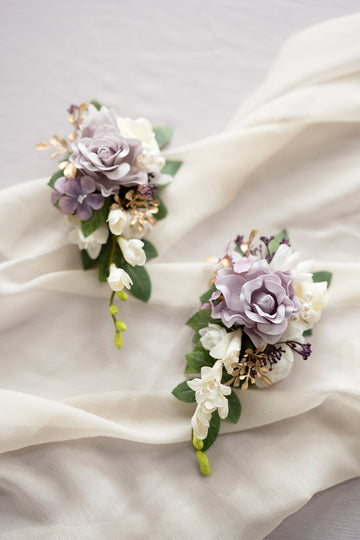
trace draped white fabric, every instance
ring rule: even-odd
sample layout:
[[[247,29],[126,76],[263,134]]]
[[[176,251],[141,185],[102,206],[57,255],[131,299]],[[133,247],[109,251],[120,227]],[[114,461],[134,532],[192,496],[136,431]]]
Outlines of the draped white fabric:
[[[121,353],[112,346],[113,328],[107,310],[108,287],[96,281],[96,271],[82,272],[77,248],[67,243],[67,226],[60,214],[49,204],[49,191],[45,179],[11,187],[0,194],[0,219],[2,234],[0,245],[1,340],[0,443],[2,475],[7,479],[4,490],[12,502],[21,501],[21,513],[9,504],[3,535],[7,538],[44,537],[51,534],[59,538],[225,538],[260,539],[318,491],[360,474],[360,394],[359,336],[360,272],[360,181],[358,160],[360,108],[360,46],[359,41],[360,15],[318,25],[292,38],[281,52],[263,86],[241,107],[225,132],[168,153],[169,158],[183,160],[183,166],[163,196],[170,212],[167,219],[159,223],[151,238],[161,256],[148,264],[154,290],[148,306],[133,299],[121,306],[128,328]],[[191,332],[183,324],[198,306],[198,296],[206,289],[209,273],[203,258],[221,253],[228,239],[256,228],[268,235],[286,227],[295,248],[334,274],[329,303],[312,337],[313,354],[307,362],[297,359],[291,377],[267,390],[252,389],[239,395],[244,410],[237,426],[223,424],[223,434],[208,454],[214,472],[209,479],[201,478],[189,440],[192,405],[179,402],[169,392],[183,378],[184,354],[190,350]],[[85,511],[78,513],[63,500],[61,510],[56,507],[55,486],[38,476],[38,456],[62,465],[77,486],[87,486],[91,493]],[[22,448],[34,446],[26,472],[18,469]],[[67,440],[80,440],[71,452],[62,443]],[[99,437],[95,448],[85,446],[89,437]],[[45,454],[34,445],[49,443]],[[69,495],[75,487],[70,485],[60,487]]]

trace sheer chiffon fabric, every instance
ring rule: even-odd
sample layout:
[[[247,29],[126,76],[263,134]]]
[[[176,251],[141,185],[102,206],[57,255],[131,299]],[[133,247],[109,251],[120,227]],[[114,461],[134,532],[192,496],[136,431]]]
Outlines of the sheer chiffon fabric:
[[[132,298],[120,307],[128,327],[121,353],[113,347],[113,327],[107,311],[108,286],[97,282],[96,271],[82,271],[77,248],[67,242],[68,227],[59,212],[51,206],[45,178],[6,189],[0,195],[0,240],[1,346],[0,437],[4,538],[48,537],[67,538],[225,538],[260,539],[309,500],[315,492],[360,474],[360,366],[359,361],[360,183],[358,151],[360,111],[360,16],[352,16],[313,27],[291,39],[280,53],[265,83],[242,105],[225,132],[166,154],[184,162],[172,185],[163,192],[170,215],[156,227],[151,237],[161,256],[147,265],[154,288],[148,306]],[[220,438],[208,454],[214,472],[207,480],[199,475],[189,439],[193,405],[178,402],[170,390],[183,379],[184,355],[190,350],[191,332],[183,324],[198,306],[198,296],[205,290],[210,273],[203,258],[221,253],[228,239],[255,228],[268,235],[287,227],[293,246],[333,274],[329,303],[312,337],[313,356],[305,362],[299,357],[289,378],[266,390],[253,389],[239,394],[243,413],[237,426],[225,424]]]

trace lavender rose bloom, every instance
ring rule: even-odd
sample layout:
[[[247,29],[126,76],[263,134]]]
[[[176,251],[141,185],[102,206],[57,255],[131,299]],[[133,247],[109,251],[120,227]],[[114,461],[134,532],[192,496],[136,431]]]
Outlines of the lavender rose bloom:
[[[80,128],[80,137],[72,145],[72,152],[70,159],[76,168],[83,171],[94,179],[97,187],[104,197],[118,193],[120,186],[130,186],[147,183],[147,174],[136,167],[136,159],[142,152],[142,142],[137,139],[128,139],[122,136],[117,125],[117,119],[115,111],[102,108],[99,112],[90,108],[88,116]]]
[[[230,328],[235,324],[244,325],[244,330],[257,348],[261,344],[275,344],[287,328],[289,317],[298,315],[300,311],[300,303],[296,295],[292,284],[293,280],[289,272],[271,272],[268,264],[264,259],[254,263],[249,271],[236,272],[234,267],[218,270],[215,286],[217,290],[211,298],[213,318],[221,318],[226,327]],[[222,295],[223,299],[216,306],[213,302]]]

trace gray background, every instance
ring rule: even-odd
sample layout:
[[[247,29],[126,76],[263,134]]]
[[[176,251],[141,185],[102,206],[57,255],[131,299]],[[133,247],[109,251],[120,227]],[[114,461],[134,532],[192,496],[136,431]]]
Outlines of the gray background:
[[[226,125],[243,99],[261,83],[279,49],[287,38],[296,32],[327,19],[358,12],[360,2],[355,0],[271,0],[267,1],[233,0],[168,0],[96,1],[92,0],[48,2],[39,0],[2,1],[1,6],[1,122],[2,130],[0,170],[0,188],[51,174],[54,168],[47,154],[33,152],[35,144],[55,134],[67,134],[66,109],[71,104],[94,98],[116,108],[120,114],[131,116],[146,116],[155,124],[171,125],[175,128],[174,147],[216,133]],[[359,495],[360,482],[358,478],[316,495],[303,509],[288,518],[268,536],[268,540],[327,539],[360,538]]]

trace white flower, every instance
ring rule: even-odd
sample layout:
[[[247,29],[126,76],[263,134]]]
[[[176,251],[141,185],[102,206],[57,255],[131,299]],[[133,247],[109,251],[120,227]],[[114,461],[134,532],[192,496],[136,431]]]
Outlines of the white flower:
[[[203,347],[209,351],[218,345],[219,342],[225,337],[227,333],[226,329],[219,325],[211,323],[206,327],[199,330],[200,337],[201,335],[200,341]]]
[[[128,274],[121,268],[117,268],[115,264],[110,264],[110,270],[109,275],[107,279],[109,285],[113,291],[121,291],[125,287],[130,289],[133,282]]]
[[[320,318],[322,309],[326,306],[328,300],[327,291],[327,282],[321,282],[315,283],[311,280],[304,281],[295,285],[295,291],[302,304],[301,312],[300,316],[303,321],[305,321],[307,328],[312,328],[316,322],[317,323]]]
[[[91,259],[96,259],[100,252],[102,245],[106,243],[109,233],[108,227],[106,225],[102,225],[90,235],[85,237],[80,227],[79,228],[75,228],[70,232],[68,237],[70,242],[79,246],[80,250],[86,249]]]
[[[231,366],[234,362],[238,361],[241,348],[241,343],[242,331],[239,329],[229,333],[222,327],[216,324],[210,324],[205,328],[202,329],[198,332],[201,336],[200,341],[205,349],[209,350],[210,354],[213,358],[222,360],[223,363],[228,373],[232,373],[233,370]]]
[[[292,350],[287,346],[281,345],[285,351],[282,355],[280,360],[272,365],[272,370],[266,373],[267,378],[271,380],[273,384],[276,383],[285,378],[289,375],[292,369],[294,361],[294,355]],[[261,382],[260,378],[256,378],[255,384],[259,387],[263,388],[264,384]]]
[[[107,220],[111,232],[116,235],[121,235],[128,223],[129,219],[128,213],[119,207],[118,209],[114,209],[110,210]]]
[[[310,279],[311,278],[314,265],[314,260],[301,260],[301,256],[299,252],[294,252],[292,247],[288,246],[285,244],[281,244],[278,249],[269,265],[271,272],[279,271],[284,272],[291,271],[294,278],[294,283]]]
[[[139,168],[151,175],[151,183],[159,185],[167,185],[172,179],[171,175],[162,174],[161,171],[165,164],[165,159],[161,156],[160,151],[154,132],[150,123],[147,119],[143,118],[134,119],[117,117],[118,126],[122,135],[127,138],[136,138],[140,140],[142,144],[143,152],[137,159],[137,164]]]
[[[193,428],[195,437],[202,439],[206,438],[211,413],[218,409],[220,417],[224,419],[228,416],[228,401],[225,396],[231,394],[231,388],[221,384],[222,372],[222,363],[219,359],[212,368],[207,366],[201,368],[201,378],[196,378],[187,382],[188,386],[195,391],[195,397],[198,404],[192,419],[191,424]]]
[[[144,244],[141,240],[137,239],[133,239],[127,240],[124,238],[120,237],[118,241],[120,247],[122,252],[125,259],[130,265],[135,266],[143,266],[146,261],[146,256],[144,250],[142,249]]]

